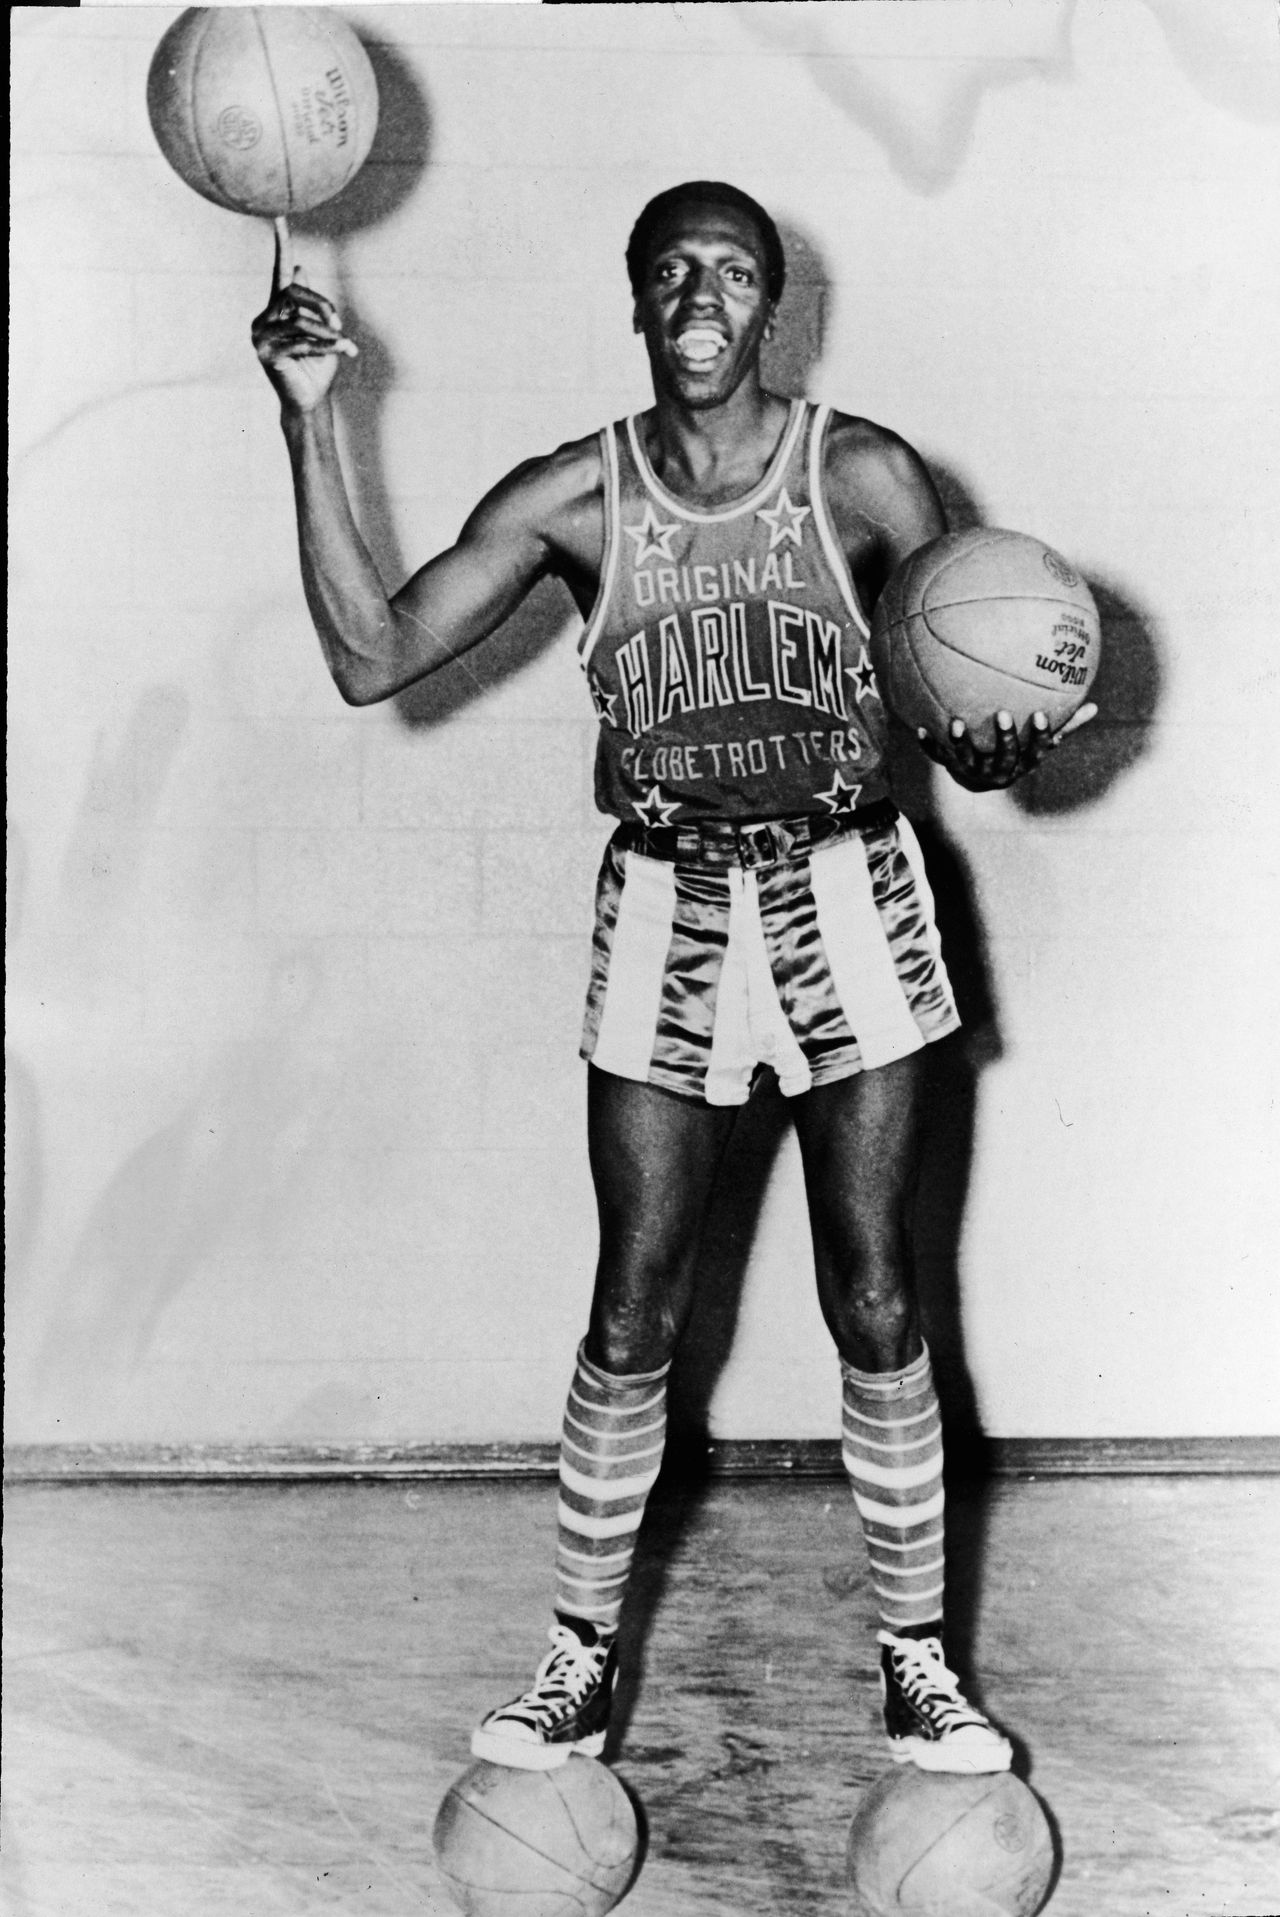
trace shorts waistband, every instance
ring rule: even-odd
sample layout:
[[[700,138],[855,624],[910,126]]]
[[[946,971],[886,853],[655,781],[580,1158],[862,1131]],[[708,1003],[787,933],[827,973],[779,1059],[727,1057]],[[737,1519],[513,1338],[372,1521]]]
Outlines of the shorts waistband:
[[[668,862],[737,865],[753,870],[800,856],[816,846],[852,833],[867,834],[892,826],[900,814],[892,801],[885,799],[858,808],[842,817],[810,815],[778,820],[740,823],[732,820],[706,820],[678,826],[648,827],[634,821],[619,824],[612,842],[620,848]]]

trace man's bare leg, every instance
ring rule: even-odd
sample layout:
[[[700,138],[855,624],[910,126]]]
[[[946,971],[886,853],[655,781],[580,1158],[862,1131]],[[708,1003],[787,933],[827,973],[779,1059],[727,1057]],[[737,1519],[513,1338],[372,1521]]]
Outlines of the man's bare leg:
[[[523,1768],[554,1768],[576,1750],[593,1756],[603,1747],[616,1668],[613,1640],[646,1499],[660,1468],[664,1436],[667,1371],[691,1309],[699,1243],[714,1180],[733,1125],[733,1109],[712,1107],[589,1067],[588,1139],[600,1221],[600,1251],[588,1331],[579,1351],[562,1429],[556,1601],[551,1650],[529,1691],[486,1718],[473,1737],[474,1754]]]
[[[942,1652],[944,1561],[941,1420],[928,1357],[921,1335],[911,1255],[908,1211],[918,1172],[916,1137],[922,1055],[918,1054],[813,1090],[798,1100],[797,1123],[804,1163],[820,1303],[842,1359],[845,1461],[863,1528],[880,1613],[885,1722],[893,1758],[935,1770],[986,1772],[1008,1768],[1010,1744],[962,1696]]]

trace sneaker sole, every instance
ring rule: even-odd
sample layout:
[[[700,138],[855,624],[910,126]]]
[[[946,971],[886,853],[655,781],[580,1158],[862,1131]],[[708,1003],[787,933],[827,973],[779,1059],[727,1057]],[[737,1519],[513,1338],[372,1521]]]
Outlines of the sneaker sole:
[[[597,1758],[604,1748],[606,1732],[600,1731],[571,1743],[541,1744],[504,1736],[480,1727],[472,1734],[470,1746],[472,1756],[500,1766],[533,1771],[547,1771],[562,1767],[575,1753]]]
[[[889,1751],[892,1761],[899,1764],[912,1763],[918,1768],[935,1773],[982,1775],[1002,1773],[1010,1768],[1013,1753],[1010,1745],[986,1755],[948,1750],[944,1742],[934,1743],[918,1739],[888,1739]]]

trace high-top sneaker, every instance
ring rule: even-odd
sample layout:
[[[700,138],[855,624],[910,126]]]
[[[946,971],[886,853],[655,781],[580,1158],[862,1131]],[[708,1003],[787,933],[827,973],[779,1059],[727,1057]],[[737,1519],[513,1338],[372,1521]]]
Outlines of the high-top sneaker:
[[[935,1636],[915,1638],[881,1630],[881,1679],[885,1727],[893,1760],[937,1772],[994,1773],[1008,1769],[1013,1752],[1009,1741],[961,1695],[957,1676],[946,1665],[941,1640]]]
[[[486,1716],[471,1736],[471,1754],[496,1764],[531,1770],[547,1770],[559,1767],[575,1752],[596,1757],[604,1746],[616,1676],[616,1644],[614,1634],[603,1634],[588,1620],[558,1613],[549,1634],[553,1648],[539,1666],[532,1685],[525,1693]]]

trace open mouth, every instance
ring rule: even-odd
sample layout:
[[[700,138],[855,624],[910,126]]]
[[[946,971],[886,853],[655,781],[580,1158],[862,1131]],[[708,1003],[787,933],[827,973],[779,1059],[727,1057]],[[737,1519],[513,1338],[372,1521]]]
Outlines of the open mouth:
[[[721,333],[711,328],[689,328],[682,332],[675,341],[676,353],[687,365],[707,368],[727,350],[727,342]]]

